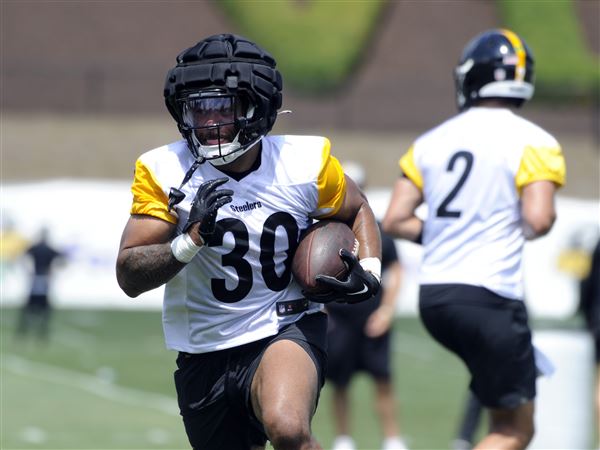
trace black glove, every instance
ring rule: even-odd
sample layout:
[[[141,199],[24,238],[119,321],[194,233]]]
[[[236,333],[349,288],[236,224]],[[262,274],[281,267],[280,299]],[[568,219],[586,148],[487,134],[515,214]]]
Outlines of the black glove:
[[[349,267],[349,273],[345,281],[341,281],[331,276],[321,275],[317,275],[316,279],[318,283],[331,289],[331,291],[323,294],[314,294],[304,293],[305,297],[311,301],[321,303],[328,303],[334,301],[341,303],[345,303],[352,304],[367,300],[374,296],[378,291],[380,287],[380,282],[373,274],[363,269],[359,262],[357,257],[352,253],[345,249],[340,249],[340,256]]]
[[[200,222],[199,231],[202,238],[206,241],[215,230],[217,212],[220,207],[232,201],[233,191],[229,189],[215,190],[229,180],[226,177],[216,179],[207,181],[201,184],[192,203],[187,223],[183,229],[184,234],[194,223]]]

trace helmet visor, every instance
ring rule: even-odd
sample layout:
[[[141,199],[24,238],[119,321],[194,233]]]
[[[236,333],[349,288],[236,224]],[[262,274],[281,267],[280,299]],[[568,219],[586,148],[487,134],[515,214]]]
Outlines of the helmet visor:
[[[232,142],[237,134],[236,122],[241,112],[241,107],[240,103],[235,96],[211,92],[186,97],[183,101],[182,115],[185,126],[189,129],[193,130],[196,137],[201,145],[219,145]]]

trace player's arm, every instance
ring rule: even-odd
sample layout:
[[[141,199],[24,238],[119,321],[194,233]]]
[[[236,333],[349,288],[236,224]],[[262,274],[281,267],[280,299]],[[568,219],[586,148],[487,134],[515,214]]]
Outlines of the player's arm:
[[[566,177],[566,168],[561,148],[555,141],[551,145],[543,146],[529,146],[525,147],[515,179],[515,183],[521,197],[521,211],[523,232],[526,239],[531,240],[542,236],[549,232],[556,218],[556,212],[554,204],[555,193],[558,188],[564,185]]]
[[[365,196],[352,179],[345,175],[346,189],[344,199],[340,208],[331,218],[345,222],[351,227],[359,243],[359,259],[374,258],[381,260],[381,241],[379,229],[373,212]]]
[[[325,303],[336,300],[341,302],[354,303],[370,299],[376,294],[379,288],[381,277],[381,242],[380,233],[373,213],[365,197],[353,181],[345,175],[337,159],[330,156],[328,139],[326,140],[322,155],[322,163],[317,180],[318,198],[317,214],[312,217],[334,219],[345,222],[353,231],[359,243],[359,258],[347,249],[340,250],[340,256],[350,270],[346,280],[341,281],[333,277],[318,274],[316,278],[319,283],[329,288],[329,293],[319,296],[310,296],[309,300]],[[318,212],[326,211],[324,215]]]
[[[395,183],[391,199],[382,223],[382,227],[384,231],[394,237],[408,240],[419,243],[421,242],[423,229],[423,222],[415,214],[416,209],[423,201],[423,178],[417,164],[417,160],[415,154],[415,144],[413,144],[405,154],[399,159],[399,165],[402,175]]]
[[[192,203],[188,219],[181,234],[172,239],[176,231],[176,225],[170,221],[148,215],[132,215],[127,223],[122,236],[117,262],[117,279],[120,286],[127,295],[134,297],[142,293],[160,286],[170,280],[188,263],[192,260],[215,230],[218,209],[232,200],[233,191],[217,188],[227,182],[228,178],[223,178],[207,181],[201,184]]]
[[[374,338],[382,335],[390,329],[395,315],[396,307],[396,303],[401,284],[402,272],[402,267],[399,261],[397,260],[388,265],[383,275],[383,284],[382,297],[380,305],[369,317],[365,325],[365,334],[370,337]]]
[[[385,290],[383,294],[380,307],[387,311],[392,311],[392,316],[396,308],[396,303],[401,284],[402,276],[402,266],[398,260],[397,260],[389,264],[384,273],[385,279]]]
[[[382,227],[384,231],[394,237],[400,238],[416,242],[420,242],[423,228],[423,221],[415,215],[415,211],[419,205],[423,202],[423,196],[422,192],[409,178],[402,176],[396,181],[387,211],[382,222]]]
[[[554,197],[556,190],[556,185],[551,181],[541,180],[525,185],[522,190],[521,197],[521,210],[523,231],[526,239],[532,240],[547,234],[551,229],[556,218],[556,214],[554,202]]]
[[[322,275],[317,275],[316,280],[321,284],[327,286],[330,290],[327,294],[307,296],[311,301],[326,303],[336,301],[344,303],[357,303],[372,298],[379,290],[381,278],[381,237],[374,215],[366,199],[360,190],[350,178],[344,175],[345,190],[343,200],[339,209],[328,217],[347,223],[352,229],[359,243],[359,258],[345,248],[340,251],[340,256],[349,268],[347,279],[341,281],[333,277]]]
[[[130,297],[135,297],[142,293],[160,286],[169,280],[185,266],[174,257],[170,244],[176,232],[177,220],[176,214],[169,210],[167,197],[151,166],[146,163],[145,158],[141,157],[136,162],[132,187],[133,201],[129,219],[123,230],[116,263],[116,274],[118,283],[122,290]]]
[[[168,281],[180,271],[185,265],[174,257],[171,247],[171,240],[175,232],[176,225],[161,219],[146,215],[131,215],[124,229],[121,240],[116,265],[117,280],[122,290],[130,297],[135,297],[142,293],[160,286]]]

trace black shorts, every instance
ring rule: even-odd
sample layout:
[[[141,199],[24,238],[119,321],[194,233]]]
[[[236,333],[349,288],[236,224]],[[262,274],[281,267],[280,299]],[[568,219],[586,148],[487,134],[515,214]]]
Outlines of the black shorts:
[[[49,304],[48,296],[43,294],[42,295],[38,294],[30,294],[26,305],[27,309],[39,311],[48,310],[50,305]]]
[[[345,387],[356,372],[363,371],[369,374],[377,380],[390,381],[390,332],[373,339],[364,334],[364,323],[358,324],[354,321],[339,317],[334,314],[329,315],[329,326],[327,334],[328,341],[328,356],[327,379],[337,386]]]
[[[470,387],[484,406],[491,408],[503,408],[512,409],[534,398],[536,393],[535,387],[536,369],[526,308],[523,302],[502,297],[482,287],[457,284],[446,284],[442,285],[422,285],[420,289],[420,312],[422,321],[429,332],[437,341],[459,356],[466,364],[472,376]]]
[[[321,388],[324,382],[324,370],[326,363],[326,339],[327,317],[321,312],[305,316],[297,322],[284,328],[277,335],[234,348],[202,354],[191,354],[180,352],[177,361],[178,370],[174,374],[179,406],[189,440],[195,450],[213,449],[217,450],[226,449],[236,450],[249,449],[252,445],[260,446],[266,443],[267,437],[261,424],[253,413],[250,394],[251,384],[256,370],[267,347],[277,341],[285,339],[298,343],[309,355],[315,364]]]

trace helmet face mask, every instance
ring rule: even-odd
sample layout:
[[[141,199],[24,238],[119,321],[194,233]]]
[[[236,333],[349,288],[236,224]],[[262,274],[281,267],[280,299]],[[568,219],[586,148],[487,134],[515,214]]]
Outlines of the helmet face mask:
[[[513,105],[519,106],[526,101],[532,98],[534,90],[534,61],[532,53],[523,40],[511,31],[503,29],[496,29],[487,31],[477,36],[468,43],[454,72],[456,92],[456,102],[459,110],[463,110],[478,103],[481,99],[499,99]]]
[[[282,80],[274,59],[257,45],[239,36],[224,34],[208,37],[180,54],[177,58],[177,65],[168,72],[164,92],[166,106],[178,125],[180,131],[194,157],[201,161],[208,160],[214,165],[222,165],[232,162],[259,142],[272,128],[282,101]]]
[[[236,159],[248,150],[258,141],[250,142],[250,145],[242,145],[240,138],[244,133],[245,126],[252,118],[255,108],[238,96],[229,94],[222,90],[211,90],[188,93],[177,100],[182,112],[182,123],[179,128],[189,136],[188,142],[193,148],[199,157],[216,165],[226,164]]]

